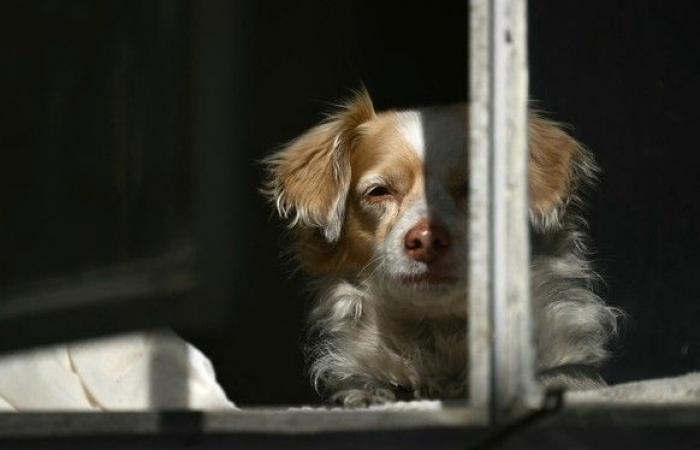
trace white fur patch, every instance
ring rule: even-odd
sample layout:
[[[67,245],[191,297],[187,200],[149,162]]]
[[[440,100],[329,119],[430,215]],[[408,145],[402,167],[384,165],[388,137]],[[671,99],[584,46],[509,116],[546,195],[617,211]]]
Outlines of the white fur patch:
[[[419,111],[406,111],[398,113],[397,125],[402,136],[416,153],[423,159],[425,152],[425,143],[424,130],[422,122],[422,113]]]

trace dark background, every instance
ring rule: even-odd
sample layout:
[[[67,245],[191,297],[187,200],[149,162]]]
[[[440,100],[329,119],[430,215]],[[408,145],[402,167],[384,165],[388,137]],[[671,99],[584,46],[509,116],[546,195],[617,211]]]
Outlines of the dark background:
[[[700,272],[700,204],[697,199],[700,188],[698,172],[700,168],[695,131],[699,122],[700,38],[697,31],[700,9],[695,2],[631,1],[592,2],[578,1],[556,2],[532,1],[530,5],[530,47],[531,95],[557,118],[574,125],[575,135],[593,151],[602,170],[601,181],[596,191],[590,196],[589,221],[596,254],[594,258],[597,269],[607,282],[605,298],[625,311],[628,316],[615,356],[604,371],[611,382],[684,373],[700,369],[700,284],[697,279]]]
[[[209,30],[191,25],[198,9],[187,1],[36,1],[6,1],[0,4],[0,174],[0,294],[37,281],[152,256],[193,239],[193,213],[194,106],[198,99],[196,68],[203,58],[193,43]],[[595,265],[606,280],[605,297],[629,316],[605,375],[612,382],[683,373],[700,368],[700,349],[698,259],[692,256],[700,249],[696,142],[700,41],[696,30],[700,12],[695,2],[632,1],[556,1],[530,0],[530,61],[532,98],[555,118],[573,125],[574,135],[592,149],[602,169],[600,186],[590,196],[588,217],[595,249]],[[220,95],[231,105],[232,157],[227,157],[234,182],[236,203],[222,213],[232,216],[233,298],[224,312],[228,326],[179,331],[210,356],[230,397],[239,404],[281,404],[314,401],[304,373],[301,346],[307,297],[303,275],[291,276],[292,266],[284,262],[285,232],[257,191],[262,176],[258,160],[319,120],[330,105],[364,82],[379,109],[463,101],[467,98],[466,1],[362,1],[230,2],[221,14],[230,24],[229,42],[208,52],[209,61],[232,61],[230,82]]]

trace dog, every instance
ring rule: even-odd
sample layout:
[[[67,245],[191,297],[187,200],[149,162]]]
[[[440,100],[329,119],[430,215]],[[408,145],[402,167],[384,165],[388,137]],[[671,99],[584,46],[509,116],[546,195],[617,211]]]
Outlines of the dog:
[[[334,114],[264,160],[267,177],[262,190],[292,231],[293,252],[304,271],[313,278],[316,300],[310,315],[310,338],[307,352],[312,382],[323,399],[349,407],[358,407],[408,399],[465,397],[468,363],[466,336],[467,210],[468,104],[430,107],[415,110],[376,112],[368,92],[359,91]],[[577,388],[595,387],[603,382],[596,370],[608,356],[607,341],[615,334],[618,311],[606,305],[593,290],[596,276],[586,258],[585,224],[578,214],[581,190],[593,182],[597,169],[590,153],[559,125],[531,112],[529,118],[529,214],[532,238],[531,278],[537,330],[538,367],[543,382]]]

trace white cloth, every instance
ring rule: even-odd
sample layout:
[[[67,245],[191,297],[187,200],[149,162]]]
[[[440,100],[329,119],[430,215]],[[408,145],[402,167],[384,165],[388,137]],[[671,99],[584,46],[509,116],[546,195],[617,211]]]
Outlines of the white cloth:
[[[0,357],[0,410],[20,411],[43,410],[124,410],[186,409],[218,410],[235,408],[218,383],[211,363],[200,351],[171,332],[165,330],[133,333],[15,353]]]

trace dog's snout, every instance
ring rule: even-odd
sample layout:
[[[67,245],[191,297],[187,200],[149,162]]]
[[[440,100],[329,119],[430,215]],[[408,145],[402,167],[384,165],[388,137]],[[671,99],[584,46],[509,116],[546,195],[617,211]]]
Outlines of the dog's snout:
[[[423,220],[407,232],[404,239],[404,245],[407,255],[413,260],[426,263],[432,263],[441,257],[450,246],[449,235],[445,229],[427,220]]]

